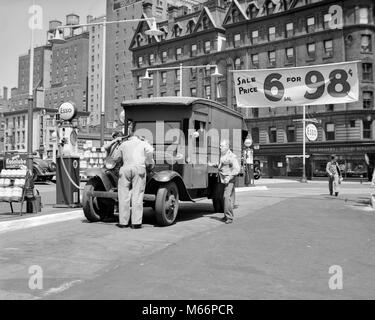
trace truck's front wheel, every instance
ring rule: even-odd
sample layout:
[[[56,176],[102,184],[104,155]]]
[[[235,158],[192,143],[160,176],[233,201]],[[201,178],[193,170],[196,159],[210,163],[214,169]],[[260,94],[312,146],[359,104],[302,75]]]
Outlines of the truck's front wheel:
[[[84,214],[88,221],[92,222],[96,222],[101,221],[106,218],[114,214],[114,201],[109,199],[102,199],[90,196],[93,191],[105,191],[104,187],[100,180],[96,179],[91,179],[86,185],[83,192],[82,203]]]
[[[174,223],[176,218],[179,206],[179,195],[177,186],[174,182],[170,182],[165,185],[161,186],[158,190],[156,197],[155,206],[155,211],[157,223],[162,226],[168,226]]]

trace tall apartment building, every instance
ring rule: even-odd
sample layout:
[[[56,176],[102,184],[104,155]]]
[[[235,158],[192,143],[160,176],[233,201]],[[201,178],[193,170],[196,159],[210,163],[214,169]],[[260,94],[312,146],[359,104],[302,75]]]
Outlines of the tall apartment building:
[[[44,107],[44,92],[50,88],[51,76],[51,67],[52,49],[50,45],[47,45],[34,48],[34,78],[33,82],[36,89],[34,103],[34,107]],[[28,107],[30,62],[30,52],[19,57],[18,74],[18,89],[12,89],[11,108],[15,110],[23,109]]]
[[[359,60],[360,100],[355,103],[307,106],[307,116],[319,120],[317,141],[308,141],[306,146],[308,159],[307,172],[310,177],[325,176],[325,166],[330,154],[337,154],[346,177],[366,177],[375,162],[374,123],[375,116],[374,103],[374,61],[375,13],[373,0],[359,0],[355,2],[348,0],[268,0],[256,1],[236,0],[230,1],[212,0],[197,8],[198,12],[187,13],[183,7],[170,7],[168,21],[159,22],[158,27],[165,30],[165,35],[150,41],[141,41],[147,28],[143,23],[139,24],[131,44],[133,55],[133,80],[137,85],[134,95],[138,97],[148,97],[160,95],[179,95],[179,71],[160,73],[154,81],[148,82],[141,79],[148,67],[188,65],[217,64],[222,77],[215,79],[210,78],[211,70],[183,71],[183,95],[209,98],[220,101],[231,108],[237,108],[233,86],[233,75],[231,71],[235,69],[263,69],[279,67],[290,67]],[[302,118],[302,107],[288,107],[243,109],[247,125],[254,142],[260,146],[255,152],[255,156],[261,163],[263,175],[272,176],[300,176],[302,172],[302,123],[297,121]],[[330,16],[329,7],[339,4],[343,13],[343,29],[333,29],[329,27]],[[365,164],[365,156],[370,159],[370,167]]]
[[[88,77],[88,112],[90,112],[89,125],[94,127],[100,125],[102,88],[102,78],[103,56],[103,27],[99,25],[97,26],[92,26],[88,27],[89,35],[89,54]],[[105,20],[105,16],[95,18],[91,16],[87,16],[87,23],[91,23],[102,22]]]
[[[89,45],[89,32],[80,27],[76,29],[65,29],[64,35],[65,43],[52,45],[51,87],[46,91],[45,98],[45,108],[57,109],[64,102],[69,101],[74,102],[79,111],[87,112],[88,77]],[[79,24],[79,18],[76,14],[71,14],[66,16],[66,25],[72,25]],[[49,34],[54,34],[56,26],[56,21],[53,21],[49,31]]]
[[[105,116],[107,128],[111,128],[116,127],[119,117],[121,101],[134,98],[134,83],[131,75],[131,71],[133,67],[132,60],[132,55],[129,49],[130,44],[137,26],[138,22],[123,22],[107,26],[107,42],[106,47],[107,51],[106,76],[106,109]],[[144,4],[148,8],[149,1],[133,0],[107,0],[107,7],[106,11],[107,21],[113,21],[135,19],[143,18],[144,8]],[[157,20],[161,20],[165,17],[167,8],[167,0],[153,0],[152,11],[148,11],[148,15],[155,17]]]
[[[5,130],[5,122],[4,113],[8,111],[8,109],[10,102],[8,98],[8,89],[7,87],[3,87],[3,92],[1,96],[0,97],[0,155],[4,150]]]

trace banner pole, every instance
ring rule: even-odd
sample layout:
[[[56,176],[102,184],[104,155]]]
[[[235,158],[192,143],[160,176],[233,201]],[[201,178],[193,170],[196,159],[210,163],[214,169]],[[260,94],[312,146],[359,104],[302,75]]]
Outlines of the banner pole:
[[[306,112],[305,105],[303,105],[303,121],[302,119],[303,125],[303,170],[301,182],[304,183],[308,182],[307,181],[306,176]]]

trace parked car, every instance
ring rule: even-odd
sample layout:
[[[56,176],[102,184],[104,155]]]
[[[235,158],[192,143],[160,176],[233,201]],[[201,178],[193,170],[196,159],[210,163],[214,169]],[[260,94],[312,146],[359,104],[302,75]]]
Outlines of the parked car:
[[[34,182],[37,181],[51,181],[52,179],[56,174],[56,165],[53,161],[52,159],[48,159],[34,158],[33,161],[33,178]]]

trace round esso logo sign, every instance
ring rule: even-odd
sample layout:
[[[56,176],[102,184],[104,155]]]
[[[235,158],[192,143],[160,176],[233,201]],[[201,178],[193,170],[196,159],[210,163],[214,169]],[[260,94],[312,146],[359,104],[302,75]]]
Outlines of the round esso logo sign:
[[[317,127],[313,124],[308,124],[306,127],[306,134],[307,138],[311,141],[316,141],[318,137],[318,132]]]
[[[60,115],[60,119],[65,121],[69,121],[73,119],[76,115],[77,111],[76,107],[71,103],[69,102],[65,102],[60,106],[58,110],[58,114]]]

